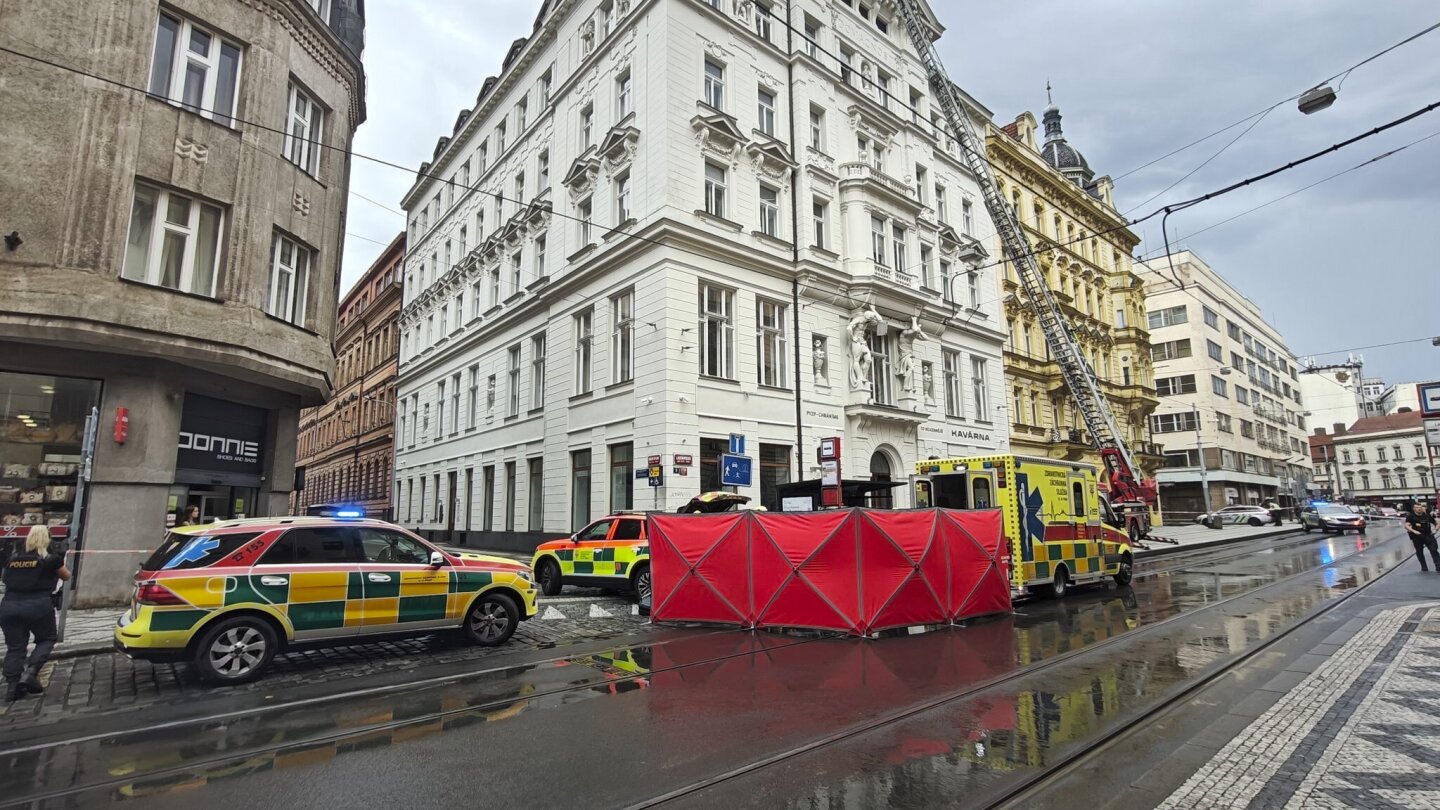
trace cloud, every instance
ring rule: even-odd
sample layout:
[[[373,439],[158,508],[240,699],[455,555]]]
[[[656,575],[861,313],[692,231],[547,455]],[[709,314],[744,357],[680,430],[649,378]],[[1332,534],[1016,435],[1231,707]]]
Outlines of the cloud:
[[[1433,23],[1434,5],[1426,0],[1393,0],[1382,7],[1345,0],[1312,0],[1303,5],[1232,0],[1197,3],[1136,3],[1132,0],[1048,1],[986,4],[931,0],[947,30],[939,46],[951,77],[1007,122],[1023,110],[1042,111],[1047,80],[1053,84],[1068,138],[1101,174],[1117,176],[1116,199],[1122,210],[1135,206],[1193,169],[1240,132],[1238,128],[1129,176],[1119,176],[1173,149],[1299,92]],[[1185,241],[1265,311],[1298,354],[1420,337],[1440,331],[1434,314],[1437,285],[1428,239],[1440,214],[1440,140],[1430,141]],[[471,106],[485,77],[494,74],[513,39],[530,35],[539,0],[446,0],[420,4],[391,1],[367,3],[368,122],[358,132],[354,149],[410,167],[405,172],[355,159],[351,189],[395,209],[440,135],[449,133],[459,110]],[[1440,31],[1365,65],[1346,78],[1333,108],[1301,116],[1291,102],[1280,106],[1223,154],[1145,207],[1145,211],[1213,189],[1343,140],[1440,98]],[[1171,218],[1172,236],[1192,232],[1440,129],[1440,111],[1327,158]],[[352,285],[382,246],[404,226],[401,216],[351,196],[343,282]],[[1436,350],[1426,342],[1367,352],[1367,372],[1394,380],[1437,376]],[[1142,255],[1161,247],[1158,220],[1139,227]],[[1429,310],[1412,303],[1428,295]]]

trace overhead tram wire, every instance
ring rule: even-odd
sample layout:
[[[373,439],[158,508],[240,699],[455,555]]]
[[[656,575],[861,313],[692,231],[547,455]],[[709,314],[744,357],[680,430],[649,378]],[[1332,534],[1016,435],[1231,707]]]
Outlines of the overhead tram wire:
[[[1187,240],[1210,230],[1224,225],[1288,198],[1392,156],[1409,148],[1440,135],[1439,130],[1350,167],[1263,203],[1197,230],[1176,238],[1177,242]],[[1166,251],[1162,246],[1141,257],[1137,257],[1137,261],[1144,261],[1164,255]]]
[[[1081,243],[1091,238],[1126,229],[1160,215],[1186,209],[1295,168],[1325,155],[1342,149],[1440,108],[1440,100],[1399,118],[1373,128],[1368,131],[1283,165],[1197,197],[1162,207],[1142,216],[1079,238],[1055,243],[1060,248]],[[478,179],[475,185],[465,186],[434,173],[415,171],[400,163],[324,143],[311,137],[302,139],[319,148],[337,152],[421,177],[432,179],[453,188],[458,187],[503,202],[526,205],[525,201],[507,197],[502,193],[481,190]],[[167,103],[173,103],[166,97],[152,93],[146,89],[0,45],[0,52],[6,53],[137,93]],[[709,254],[631,232],[623,232],[620,236],[707,259],[714,259]],[[235,123],[284,136],[288,134],[285,130],[255,121],[232,116]],[[551,209],[553,216],[579,223],[586,221],[582,217]],[[976,265],[972,272],[1002,266],[1009,260],[1003,258],[986,264]],[[1002,295],[980,302],[986,304],[1002,300]],[[858,302],[847,293],[844,297],[853,304]],[[201,111],[214,113],[210,108],[195,108]],[[264,153],[280,157],[262,149]],[[1032,248],[1030,255],[1036,255]]]
[[[1264,116],[1277,107],[1298,99],[1304,90],[1279,101],[1262,110],[1258,111],[1235,122],[1141,165],[1115,176],[1113,180],[1117,181],[1186,150],[1255,118]],[[1343,81],[1354,70],[1440,27],[1440,21],[1366,58],[1344,70],[1316,83],[1317,87],[1339,78]]]

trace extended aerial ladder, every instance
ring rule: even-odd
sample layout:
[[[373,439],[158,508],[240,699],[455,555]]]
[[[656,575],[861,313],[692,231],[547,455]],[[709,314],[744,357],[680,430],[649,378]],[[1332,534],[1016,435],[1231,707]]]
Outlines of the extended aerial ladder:
[[[1083,354],[1071,326],[1048,287],[1020,225],[1017,212],[1002,199],[985,154],[984,145],[965,110],[956,86],[951,82],[912,0],[895,0],[905,28],[926,71],[928,83],[950,129],[960,144],[964,159],[977,180],[984,202],[1022,286],[1032,305],[1051,352],[1076,403],[1092,441],[1104,459],[1113,507],[1126,514],[1126,522],[1143,534],[1149,530],[1149,510],[1157,502],[1154,482],[1144,480],[1104,395],[1094,371]]]

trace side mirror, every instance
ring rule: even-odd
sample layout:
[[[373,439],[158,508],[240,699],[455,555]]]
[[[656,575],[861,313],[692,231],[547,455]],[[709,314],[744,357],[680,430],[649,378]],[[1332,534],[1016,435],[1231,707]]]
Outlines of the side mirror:
[[[444,566],[447,562],[445,557],[440,551],[432,551],[429,562],[429,565],[436,568]]]

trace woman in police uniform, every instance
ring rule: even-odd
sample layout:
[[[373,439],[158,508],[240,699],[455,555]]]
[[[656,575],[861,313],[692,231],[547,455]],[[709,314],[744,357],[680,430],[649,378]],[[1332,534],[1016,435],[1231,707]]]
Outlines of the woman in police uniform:
[[[50,553],[50,534],[44,526],[36,526],[30,530],[23,549],[13,554],[5,564],[2,577],[6,590],[0,605],[0,625],[6,646],[3,669],[6,686],[5,700],[12,702],[27,694],[37,694],[44,690],[38,680],[38,672],[48,658],[56,640],[56,618],[51,599],[58,580],[68,580],[70,575],[62,557]],[[34,650],[26,660],[27,645],[33,634],[35,642]]]

